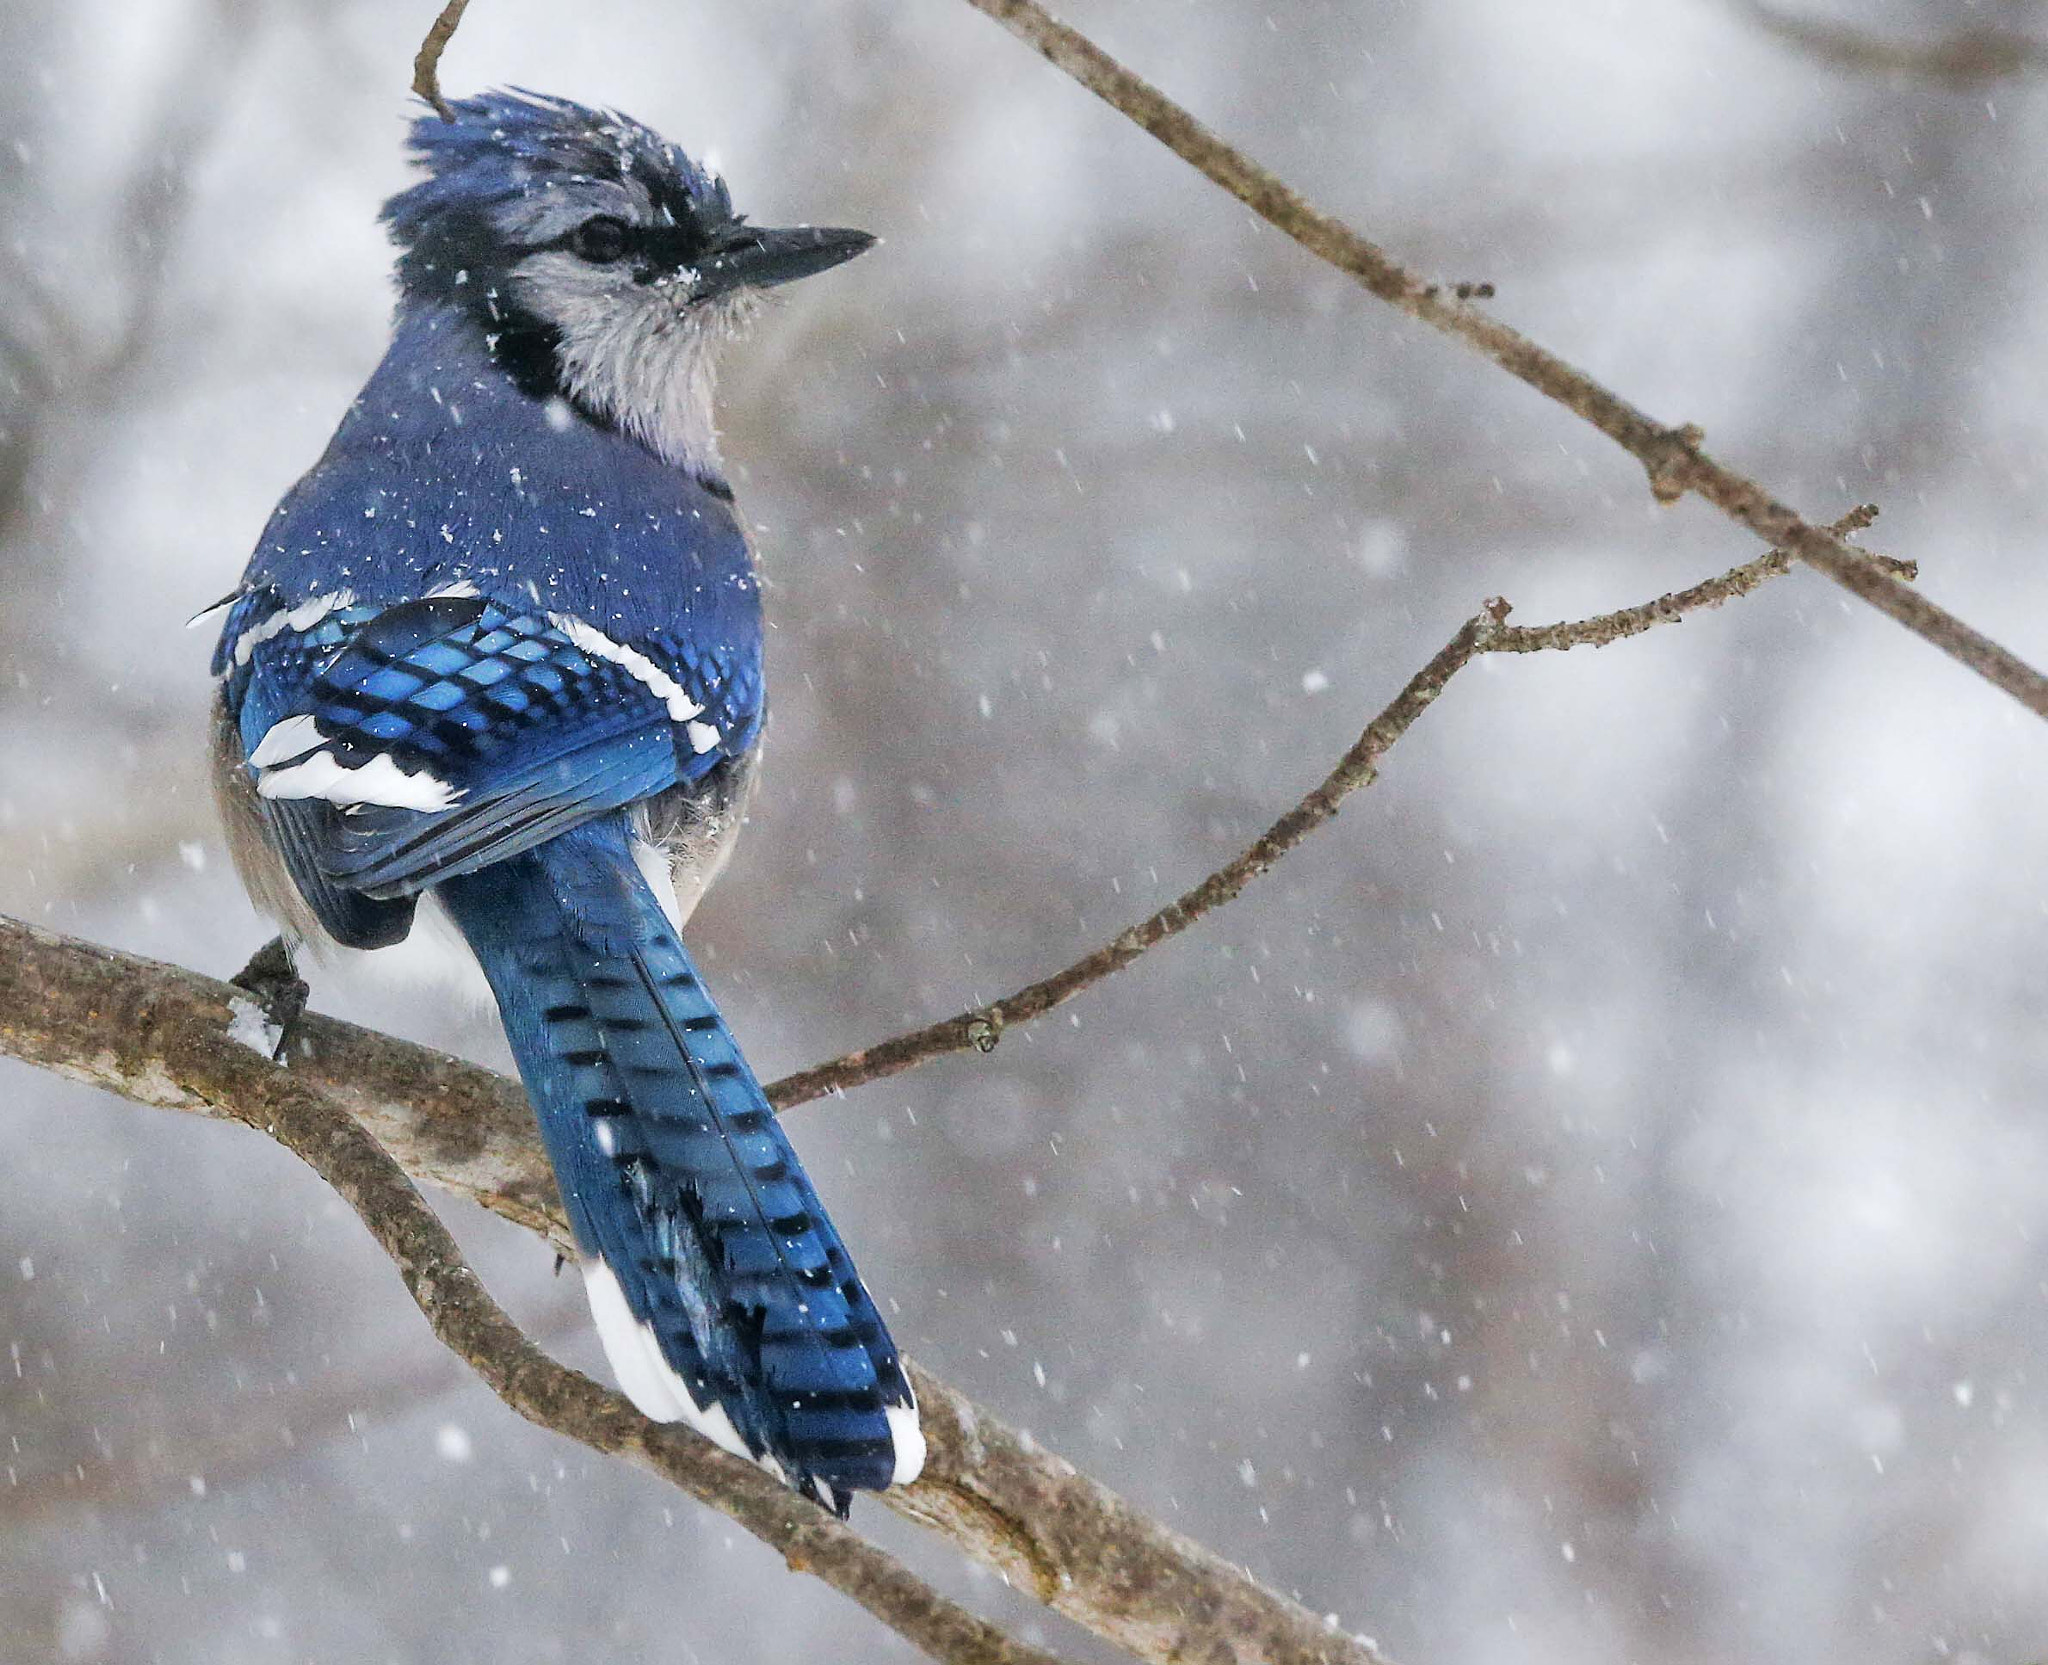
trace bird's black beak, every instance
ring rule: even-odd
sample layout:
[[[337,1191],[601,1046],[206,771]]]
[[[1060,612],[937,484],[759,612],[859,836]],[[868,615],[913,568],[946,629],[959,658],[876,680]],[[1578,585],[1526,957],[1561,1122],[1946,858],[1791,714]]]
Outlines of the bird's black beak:
[[[761,228],[736,224],[720,237],[711,254],[696,261],[700,299],[743,287],[772,287],[822,272],[853,258],[871,248],[878,239],[860,230],[821,227]]]

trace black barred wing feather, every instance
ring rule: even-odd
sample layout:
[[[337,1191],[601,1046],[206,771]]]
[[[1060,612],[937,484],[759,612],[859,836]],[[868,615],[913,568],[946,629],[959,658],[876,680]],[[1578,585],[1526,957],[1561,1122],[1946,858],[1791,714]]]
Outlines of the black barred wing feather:
[[[329,927],[349,896],[387,901],[521,853],[591,818],[700,777],[753,744],[762,717],[754,674],[734,674],[718,652],[683,646],[656,632],[636,642],[619,641],[573,616],[455,591],[379,608],[363,606],[346,592],[292,605],[262,591],[235,604],[216,659],[256,789],[296,883]]]

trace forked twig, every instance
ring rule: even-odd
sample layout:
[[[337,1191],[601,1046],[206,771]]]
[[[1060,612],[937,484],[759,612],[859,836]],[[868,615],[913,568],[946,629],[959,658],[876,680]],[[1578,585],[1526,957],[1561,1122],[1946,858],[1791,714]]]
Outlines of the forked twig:
[[[1496,652],[1524,653],[1606,645],[1723,605],[1792,570],[1794,562],[1786,551],[1777,550],[1688,588],[1613,612],[1546,626],[1518,627],[1507,624],[1508,604],[1495,600],[1464,626],[1373,720],[1327,776],[1241,853],[1170,903],[1072,964],[1005,997],[782,1078],[765,1089],[778,1111],[835,1091],[906,1071],[934,1058],[969,1050],[992,1051],[1007,1027],[1037,1018],[1112,975],[1243,892],[1247,885],[1334,816],[1345,797],[1374,781],[1380,759],[1473,657]],[[1828,527],[1829,536],[1845,537],[1870,525],[1879,511],[1865,504]],[[1857,558],[1904,577],[1914,576],[1912,566],[1858,550]]]

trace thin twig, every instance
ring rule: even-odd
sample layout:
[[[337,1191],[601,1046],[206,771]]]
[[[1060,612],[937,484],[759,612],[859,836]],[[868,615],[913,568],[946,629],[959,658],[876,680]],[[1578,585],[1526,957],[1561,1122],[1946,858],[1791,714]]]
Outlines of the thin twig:
[[[1280,179],[1210,132],[1185,109],[1127,69],[1079,32],[1053,18],[1036,0],[968,0],[1278,229],[1392,306],[1467,345],[1604,433],[1641,462],[1660,502],[1696,493],[1775,548],[1785,549],[2006,692],[2036,714],[2048,718],[2048,677],[1922,595],[1706,452],[1699,428],[1661,424],[1574,366],[1452,293],[1422,280],[1345,223],[1312,205]]]
[[[2024,32],[1987,27],[1964,28],[1932,41],[1918,43],[1894,41],[1823,18],[1800,16],[1762,0],[1729,0],[1732,8],[1775,38],[1843,71],[1865,74],[1908,75],[1935,81],[1955,91],[1972,91],[2016,75],[2037,73],[2048,66],[2048,45]]]
[[[1508,611],[1504,602],[1491,602],[1486,611],[1468,621],[1369,725],[1323,780],[1236,857],[1164,907],[1065,969],[996,1003],[979,1007],[779,1080],[766,1089],[778,1111],[839,1089],[903,1072],[931,1058],[968,1049],[993,1050],[1006,1027],[1042,1016],[1241,894],[1247,885],[1336,814],[1341,801],[1375,779],[1379,760],[1437,698],[1452,677],[1479,653]]]
[[[1568,650],[1580,646],[1602,646],[1640,634],[1659,625],[1678,622],[1691,613],[1718,608],[1793,570],[1794,562],[1784,550],[1773,550],[1717,576],[1639,604],[1596,616],[1544,626],[1502,626],[1486,643],[1487,652],[1525,653]],[[1861,505],[1830,526],[1830,534],[1846,537],[1869,526],[1878,516],[1876,505]],[[1918,574],[1913,563],[1865,552],[1864,558],[1909,581]]]
[[[1037,1018],[1115,973],[1239,894],[1272,864],[1335,815],[1343,799],[1376,779],[1376,762],[1430,705],[1455,673],[1480,654],[1562,651],[1578,646],[1603,646],[1726,604],[1793,570],[1788,552],[1773,551],[1686,589],[1613,612],[1545,626],[1511,627],[1507,602],[1496,599],[1464,627],[1370,724],[1326,778],[1240,854],[1168,905],[1066,968],[1001,999],[784,1077],[765,1089],[778,1111],[967,1050],[993,1051],[1006,1027]],[[1860,505],[1828,528],[1829,535],[1844,538],[1868,527],[1878,516],[1876,505]],[[1913,564],[1855,549],[1857,558],[1907,580],[1916,575]]]
[[[146,1104],[299,1135],[309,1125],[315,1152],[349,1129],[365,1130],[409,1176],[455,1189],[505,1217],[564,1242],[567,1228],[534,1121],[517,1083],[430,1050],[312,1013],[294,1027],[289,1069],[227,1035],[242,992],[187,970],[111,951],[0,917],[0,1052]],[[965,1395],[912,1364],[929,1454],[922,1479],[880,1495],[895,1511],[930,1527],[1056,1611],[1154,1665],[1386,1665],[1378,1651],[1146,1515]],[[868,1565],[834,1531],[829,1517],[688,1433],[657,1430],[587,1380],[557,1369],[529,1347],[494,1351],[512,1338],[493,1329],[490,1345],[521,1412],[554,1427],[550,1405],[560,1408],[574,1438],[595,1437],[666,1474],[749,1527],[802,1532],[797,1549],[827,1555],[833,1579],[866,1580]],[[470,1339],[496,1308],[441,1302]],[[422,1251],[438,1299],[455,1263]],[[379,1190],[370,1212],[397,1205]],[[883,1595],[899,1586],[876,1571]],[[333,1158],[358,1172],[359,1157]]]
[[[438,73],[440,60],[458,27],[470,0],[446,0],[427,32],[414,60],[411,90],[429,103],[444,121],[454,121],[454,115],[441,90]]]

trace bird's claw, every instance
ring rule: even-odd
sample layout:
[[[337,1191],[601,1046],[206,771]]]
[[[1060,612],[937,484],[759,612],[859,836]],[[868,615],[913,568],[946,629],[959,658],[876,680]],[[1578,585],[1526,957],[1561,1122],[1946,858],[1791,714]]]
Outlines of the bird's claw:
[[[280,934],[258,949],[241,970],[228,981],[253,996],[279,1035],[272,1052],[273,1061],[282,1063],[293,1031],[311,996],[308,984],[297,974],[288,944]]]

